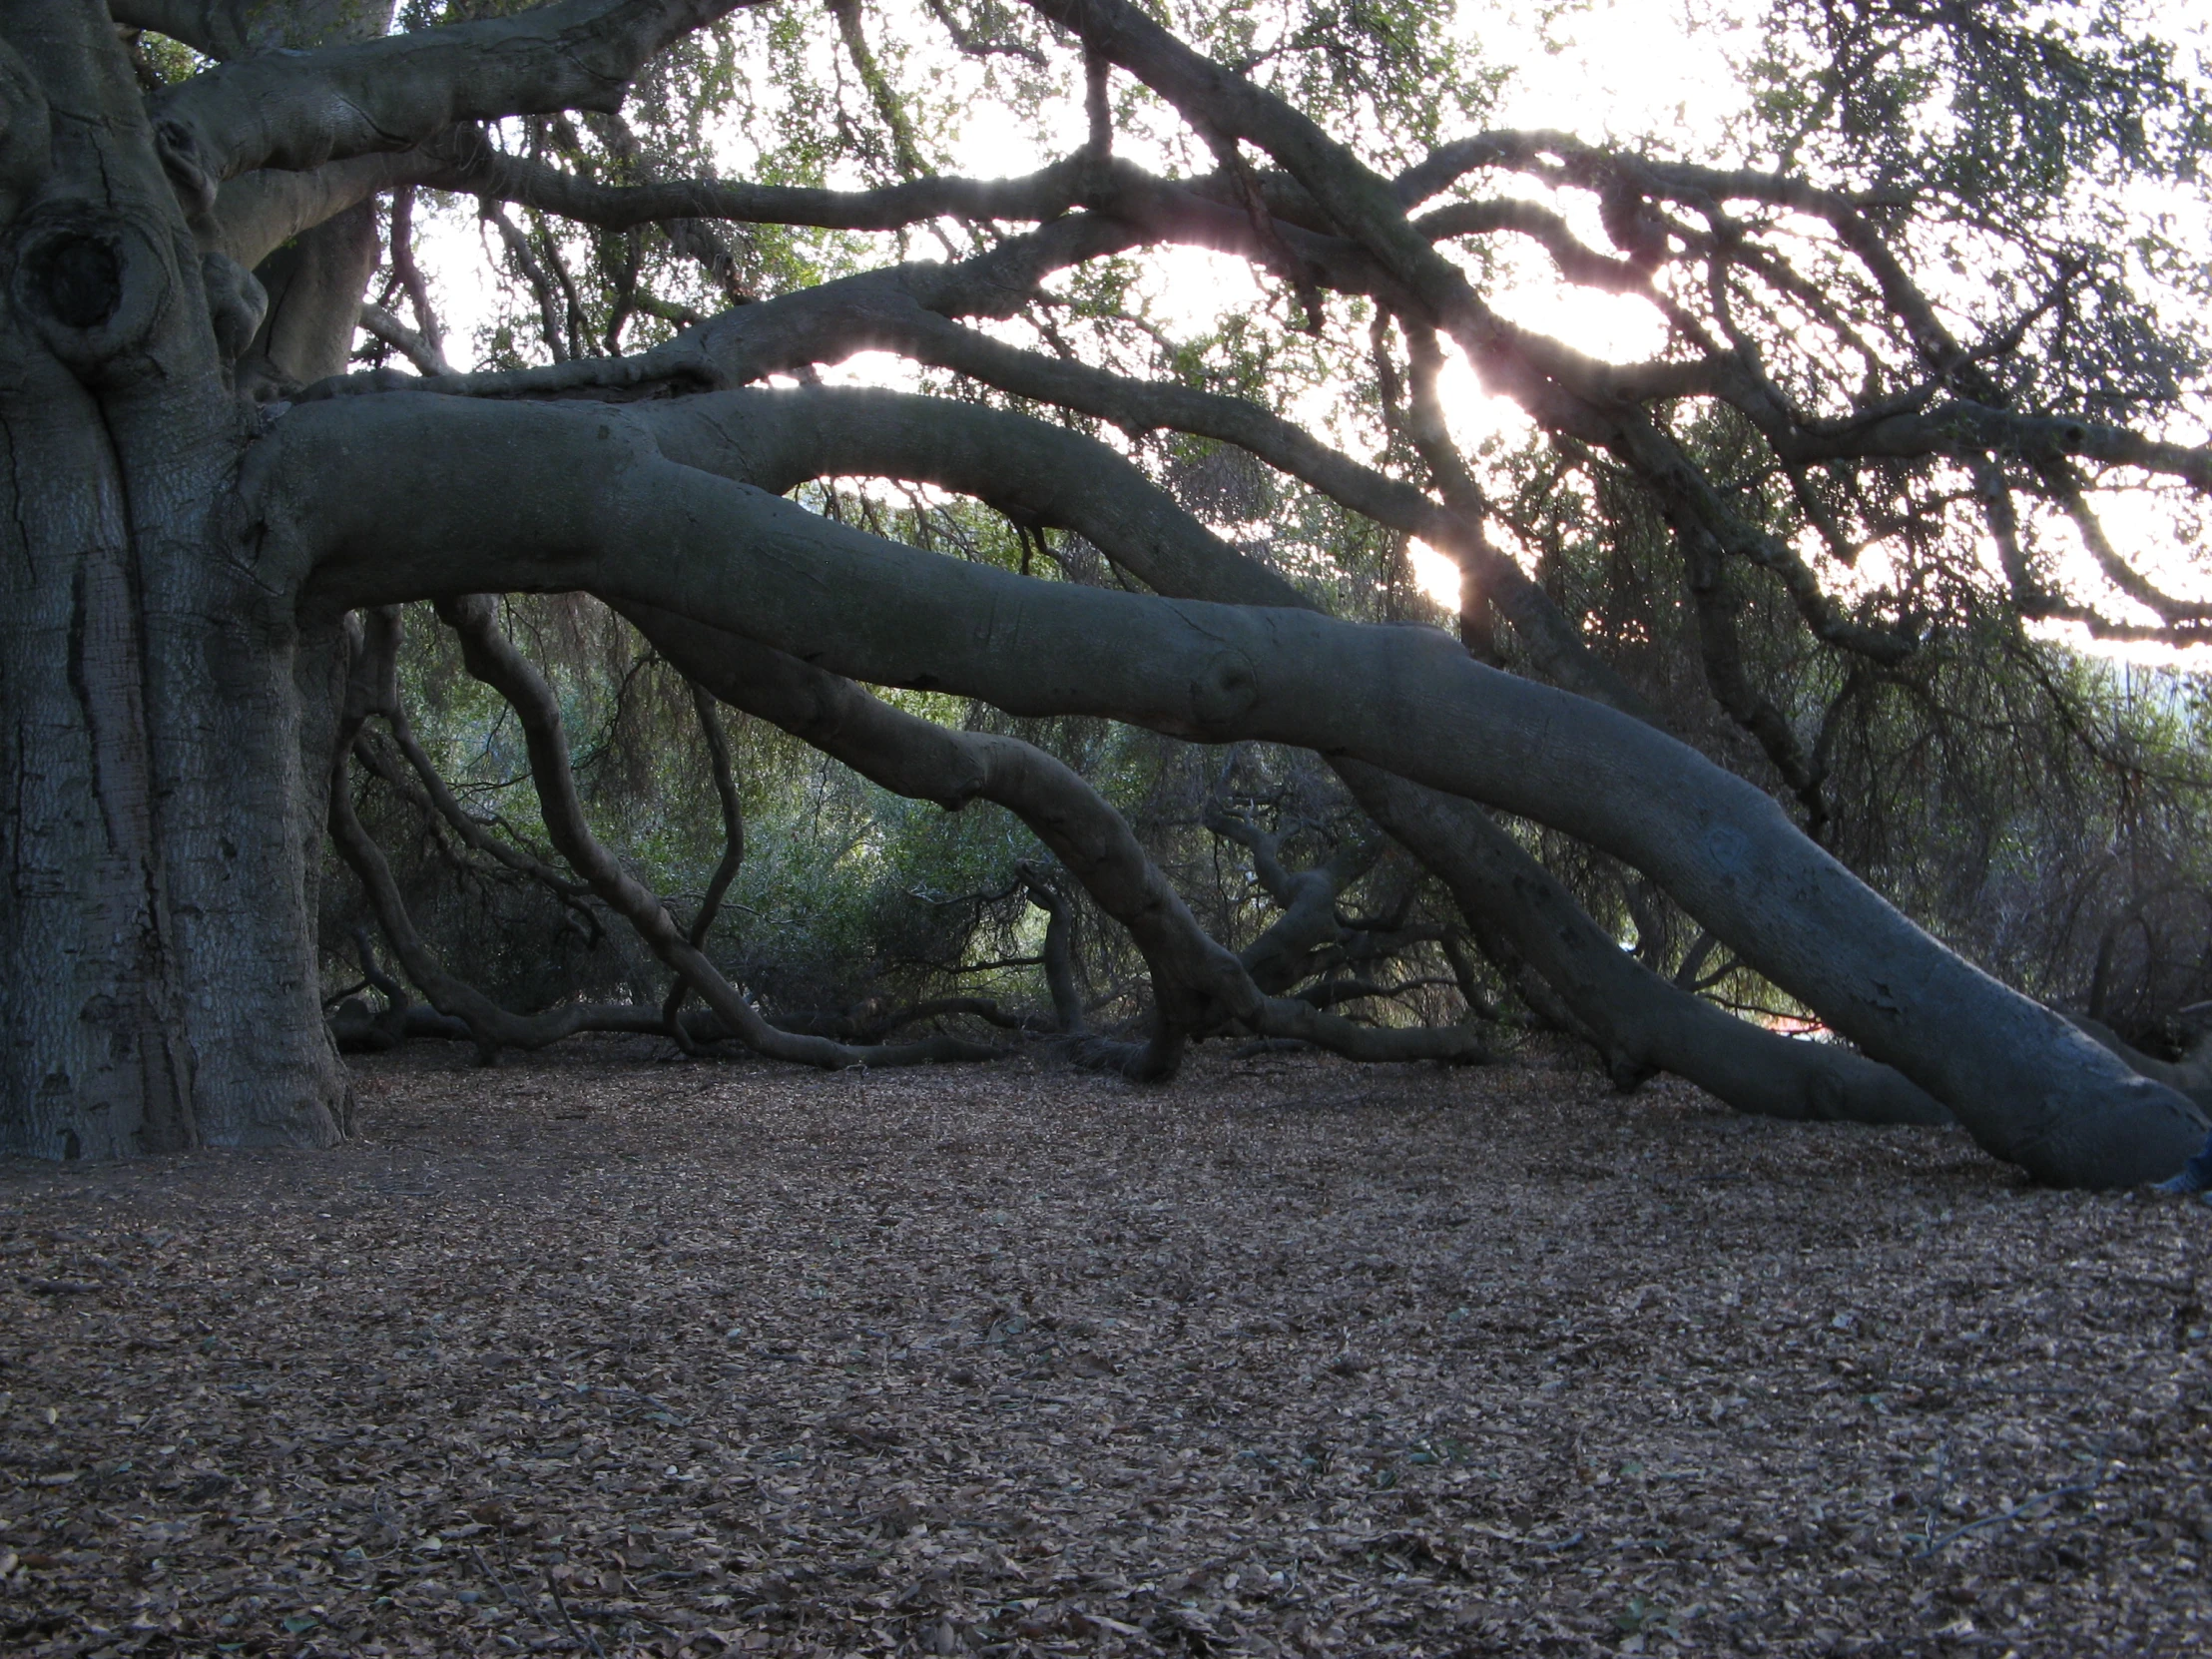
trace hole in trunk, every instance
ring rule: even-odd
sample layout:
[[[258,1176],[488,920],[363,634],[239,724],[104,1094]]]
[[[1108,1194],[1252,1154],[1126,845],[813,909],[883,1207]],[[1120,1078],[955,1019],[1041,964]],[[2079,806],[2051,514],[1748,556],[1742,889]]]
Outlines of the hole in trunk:
[[[58,239],[39,250],[33,274],[34,289],[50,313],[67,326],[82,330],[94,328],[114,315],[122,302],[122,269],[114,249],[102,240],[87,236],[71,236]]]

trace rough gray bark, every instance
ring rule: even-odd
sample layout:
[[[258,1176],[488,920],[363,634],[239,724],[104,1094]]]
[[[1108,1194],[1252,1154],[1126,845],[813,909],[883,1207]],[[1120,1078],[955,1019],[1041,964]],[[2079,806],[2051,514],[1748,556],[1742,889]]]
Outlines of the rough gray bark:
[[[10,585],[0,633],[7,726],[0,776],[7,800],[0,863],[18,872],[0,898],[0,969],[6,988],[0,1146],[44,1156],[98,1156],[189,1144],[326,1144],[342,1125],[347,1085],[320,1020],[308,912],[295,618],[226,557],[214,523],[252,429],[228,393],[201,263],[160,163],[128,62],[100,8],[38,0],[0,18],[0,93],[7,101],[0,188],[10,285],[0,323],[0,435],[10,454],[0,526]]]

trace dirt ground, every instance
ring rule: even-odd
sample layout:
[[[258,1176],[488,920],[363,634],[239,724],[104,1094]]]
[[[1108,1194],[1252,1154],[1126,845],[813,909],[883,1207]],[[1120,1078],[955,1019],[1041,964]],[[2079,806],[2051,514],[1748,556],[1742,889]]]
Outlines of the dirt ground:
[[[0,1650],[10,1654],[1592,1654],[2212,1653],[2206,1285],[2212,1209],[2030,1189],[1953,1133],[1786,1127],[1736,1118],[1676,1084],[1618,1098],[1586,1071],[1539,1060],[1458,1073],[1205,1055],[1172,1087],[1152,1089],[1020,1063],[870,1075],[659,1063],[651,1043],[592,1042],[487,1072],[439,1043],[360,1066],[361,1138],[333,1153],[215,1153],[104,1168],[0,1165]]]

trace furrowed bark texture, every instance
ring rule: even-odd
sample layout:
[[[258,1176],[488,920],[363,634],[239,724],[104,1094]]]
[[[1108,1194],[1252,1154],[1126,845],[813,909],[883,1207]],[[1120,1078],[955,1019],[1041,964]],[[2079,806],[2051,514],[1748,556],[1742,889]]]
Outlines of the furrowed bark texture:
[[[7,1030],[0,1076],[0,1146],[43,1156],[92,1156],[194,1144],[325,1144],[340,1133],[347,1088],[319,1015],[308,911],[295,617],[232,563],[214,525],[249,432],[223,381],[202,265],[157,157],[128,63],[99,8],[39,0],[0,16],[6,131],[0,157],[8,301],[0,315],[0,435],[10,463],[0,482],[9,601],[0,620],[1,787],[7,792],[0,953]]]
[[[301,583],[308,615],[434,591],[582,588],[687,614],[856,678],[978,697],[1020,714],[1098,714],[1209,742],[1247,736],[1311,747],[1556,826],[1645,870],[1754,967],[1945,1103],[1990,1151],[2049,1181],[2119,1186],[2172,1173],[2202,1144],[2206,1125],[2194,1107],[1936,944],[1801,833],[1763,793],[1630,717],[1475,664],[1454,641],[1426,629],[1359,627],[1302,611],[1248,609],[1043,584],[883,542],[665,457],[647,420],[612,409],[468,405],[400,395],[304,406],[287,415],[251,464],[248,562],[281,588]]]

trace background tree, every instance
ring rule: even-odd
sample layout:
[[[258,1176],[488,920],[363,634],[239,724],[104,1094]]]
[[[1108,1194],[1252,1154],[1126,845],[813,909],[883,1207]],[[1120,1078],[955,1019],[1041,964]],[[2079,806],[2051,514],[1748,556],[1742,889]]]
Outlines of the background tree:
[[[692,0],[572,0],[537,8],[33,0],[2,21],[10,608],[0,645],[10,886],[0,908],[7,1145],[48,1156],[335,1136],[346,1108],[323,992],[348,1043],[465,1033],[486,1056],[597,1027],[829,1066],[988,1057],[1006,1028],[1048,1026],[1076,1059],[1161,1076],[1194,1036],[1312,1044],[1365,1058],[1479,1058],[1486,1025],[1548,1023],[1588,1039],[1623,1085],[1667,1068],[1752,1111],[1965,1124],[1988,1149],[2047,1179],[2106,1184],[2168,1174],[2204,1139],[2190,1064],[2102,1046],[1910,922],[1867,879],[2016,981],[2149,1033],[2203,991],[2203,713],[2184,682],[2135,683],[2024,628],[2190,646],[2212,618],[2190,565],[2107,532],[2102,502],[2161,493],[2188,534],[2212,454],[2186,441],[2203,371],[2186,243],[2133,204],[2186,178],[2206,117],[2172,50],[2124,13],[1776,7],[1729,163],[1480,124],[1489,83],[1421,6],[1152,16],[1113,0],[813,13]],[[1509,320],[1498,301],[1516,250],[1664,320],[1656,354],[1609,362]],[[418,237],[466,203],[505,279],[474,368],[441,325]],[[1150,261],[1179,246],[1243,261],[1265,301],[1193,331],[1162,320]],[[1067,145],[1030,175],[978,181],[937,171],[943,134],[998,109]],[[1528,441],[1467,454],[1442,389],[1466,370],[1526,412]],[[1423,546],[1458,565],[1457,639],[1424,627],[1407,572]],[[910,363],[904,393],[820,382],[861,350]],[[1796,1042],[1723,1006],[1820,1020],[1848,1042]],[[890,800],[1005,811],[961,830]]]

